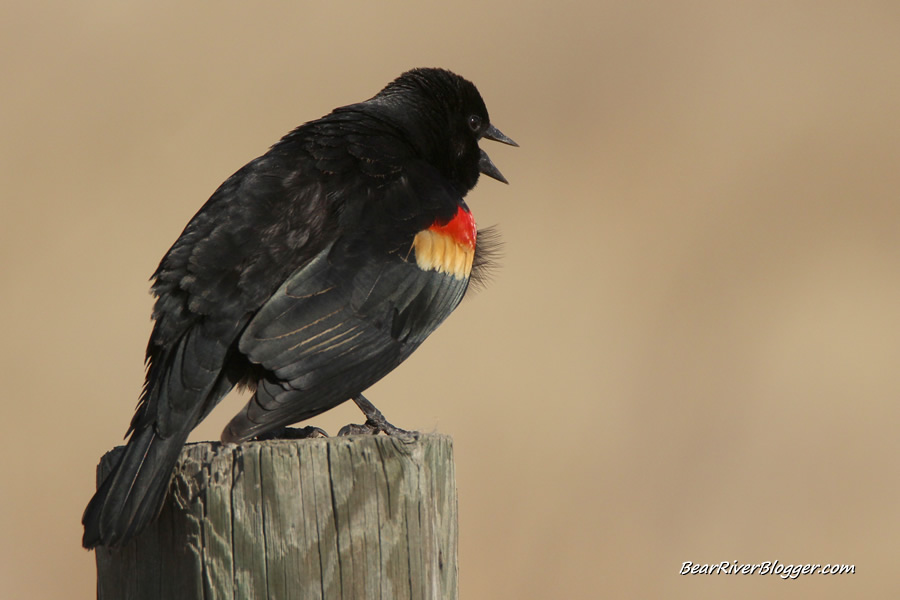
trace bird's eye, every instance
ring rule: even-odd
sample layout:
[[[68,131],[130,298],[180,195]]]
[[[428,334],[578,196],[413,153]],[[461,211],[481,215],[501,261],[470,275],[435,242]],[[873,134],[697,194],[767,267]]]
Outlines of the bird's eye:
[[[473,132],[477,132],[480,128],[482,123],[482,119],[477,115],[471,115],[468,120],[469,127]]]

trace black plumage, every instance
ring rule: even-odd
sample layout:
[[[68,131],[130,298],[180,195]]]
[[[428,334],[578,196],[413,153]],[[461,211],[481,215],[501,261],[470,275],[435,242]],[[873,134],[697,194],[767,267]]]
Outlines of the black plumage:
[[[370,100],[337,109],[325,117],[300,126],[224,182],[188,224],[153,274],[154,325],[147,349],[147,377],[142,397],[129,429],[130,437],[123,457],[90,502],[83,516],[85,547],[122,545],[157,515],[166,494],[171,473],[189,433],[236,384],[248,385],[256,393],[223,433],[223,442],[241,442],[311,417],[359,395],[408,357],[459,303],[483,261],[485,246],[465,233],[475,224],[463,199],[482,173],[506,181],[477,143],[482,137],[515,145],[492,125],[475,85],[444,69],[417,69],[401,75]]]

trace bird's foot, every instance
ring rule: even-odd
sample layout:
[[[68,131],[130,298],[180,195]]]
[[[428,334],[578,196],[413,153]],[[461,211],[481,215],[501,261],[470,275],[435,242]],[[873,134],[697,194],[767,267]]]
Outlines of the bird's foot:
[[[382,433],[393,437],[397,437],[406,441],[411,441],[418,440],[419,432],[406,430],[396,427],[383,419],[380,421],[367,420],[365,424],[350,424],[346,425],[340,429],[338,436],[357,435],[375,435]]]
[[[313,426],[301,427],[303,428],[284,427],[256,436],[255,440],[293,439],[303,439],[321,437],[328,437],[328,434],[321,428]]]
[[[338,434],[339,436],[354,435],[376,435],[380,433],[399,438],[405,441],[412,441],[417,440],[420,432],[405,430],[395,426],[387,421],[382,413],[363,396],[361,394],[352,399],[362,411],[367,419],[364,425],[354,424],[350,424],[343,427]]]

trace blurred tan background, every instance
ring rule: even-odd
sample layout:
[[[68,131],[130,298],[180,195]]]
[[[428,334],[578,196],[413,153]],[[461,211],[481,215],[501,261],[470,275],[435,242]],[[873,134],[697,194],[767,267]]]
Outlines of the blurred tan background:
[[[447,66],[477,83],[496,125],[522,145],[519,149],[484,143],[511,186],[485,179],[468,197],[480,225],[500,224],[506,244],[502,269],[489,289],[472,296],[414,357],[371,391],[371,397],[396,424],[454,436],[460,499],[461,598],[896,598],[900,531],[900,439],[900,8],[896,2],[459,2],[427,7],[421,3],[6,2],[0,10],[0,138],[0,377],[2,381],[0,598],[92,598],[95,582],[93,555],[80,548],[80,520],[100,454],[121,441],[140,392],[151,305],[147,278],[190,217],[225,178],[296,125],[373,94],[402,71],[415,66]],[[678,576],[683,562],[775,561],[855,564],[855,576]],[[214,440],[242,401],[232,395],[192,438]],[[355,407],[344,406],[314,421],[329,431],[359,418]]]

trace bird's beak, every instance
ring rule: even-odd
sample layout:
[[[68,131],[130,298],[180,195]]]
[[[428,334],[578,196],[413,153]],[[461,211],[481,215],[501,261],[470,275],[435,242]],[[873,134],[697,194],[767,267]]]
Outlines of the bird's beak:
[[[520,146],[514,141],[505,135],[501,132],[494,126],[490,125],[483,135],[483,137],[493,141],[497,141],[505,144],[517,147]]]
[[[493,163],[484,150],[481,150],[481,154],[479,162],[479,168],[480,172],[486,175],[504,183],[509,183]],[[498,130],[495,126],[492,125],[484,132],[483,137],[490,140],[500,142],[509,145],[518,147],[518,144]]]

